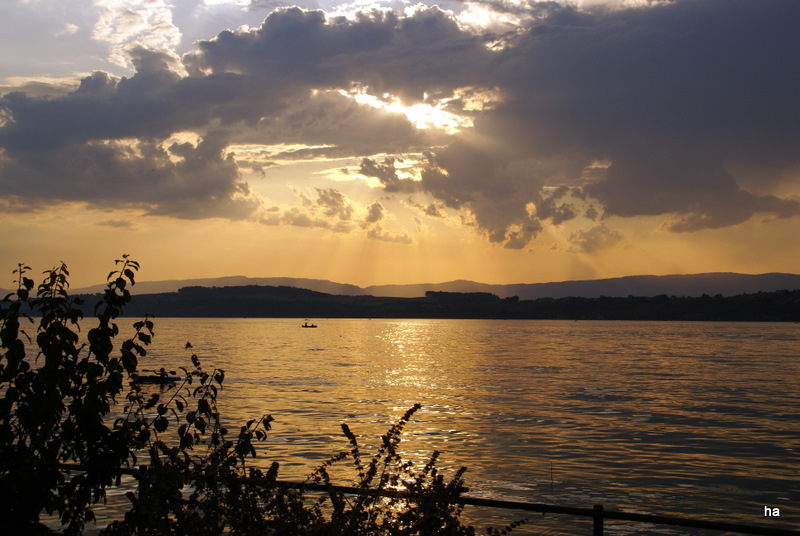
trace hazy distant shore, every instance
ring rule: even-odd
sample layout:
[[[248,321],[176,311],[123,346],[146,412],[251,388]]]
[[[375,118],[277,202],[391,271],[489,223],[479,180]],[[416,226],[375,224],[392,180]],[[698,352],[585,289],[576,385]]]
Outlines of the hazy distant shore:
[[[458,280],[435,283],[377,285],[363,287],[320,279],[285,277],[256,277],[236,276],[156,281],[140,281],[129,289],[133,294],[153,294],[175,292],[184,287],[285,286],[311,290],[334,295],[410,298],[424,297],[427,291],[456,292],[463,293],[484,292],[494,294],[502,298],[517,296],[521,300],[532,300],[542,298],[588,297],[587,298],[667,295],[700,297],[704,294],[730,296],[741,294],[776,291],[786,289],[800,289],[800,275],[785,273],[748,274],[724,272],[708,273],[661,275],[639,275],[590,280],[572,280],[538,283],[490,284],[467,280]],[[73,293],[89,294],[103,292],[104,283],[90,287],[72,289]]]
[[[413,298],[335,295],[291,287],[259,286],[218,287],[185,287],[178,292],[137,295],[126,309],[125,316],[189,317],[340,318],[457,318],[512,319],[740,321],[800,321],[800,289],[727,296],[682,297],[663,295],[648,297],[603,297],[595,298],[575,297],[522,300],[516,297],[501,298],[489,293],[468,293],[428,292],[424,298]],[[83,295],[85,314],[91,314],[97,295]]]

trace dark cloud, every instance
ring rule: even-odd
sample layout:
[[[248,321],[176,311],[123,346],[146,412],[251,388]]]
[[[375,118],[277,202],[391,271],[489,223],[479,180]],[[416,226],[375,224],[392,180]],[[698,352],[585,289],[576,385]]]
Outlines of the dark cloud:
[[[373,11],[350,18],[327,19],[322,12],[291,8],[272,12],[255,31],[224,31],[183,58],[184,76],[171,56],[138,48],[129,53],[137,73],[120,79],[96,72],[67,94],[62,88],[7,93],[0,97],[0,187],[6,197],[4,210],[63,201],[84,201],[100,206],[131,206],[183,218],[246,218],[265,213],[264,221],[356,229],[358,217],[335,190],[320,190],[309,206],[281,213],[267,212],[262,200],[252,192],[228,147],[232,144],[299,145],[244,164],[262,172],[266,161],[305,157],[360,157],[362,174],[380,179],[386,194],[427,194],[432,216],[445,207],[470,213],[465,217],[493,242],[521,249],[548,224],[558,225],[582,215],[594,220],[611,217],[663,216],[675,233],[729,226],[762,214],[776,218],[800,214],[799,201],[775,196],[773,187],[796,184],[787,170],[800,167],[800,38],[795,28],[800,9],[797,0],[677,0],[628,9],[565,7],[556,3],[485,3],[486,7],[518,17],[524,26],[504,36],[467,30],[451,15],[437,8],[419,9],[410,15]],[[382,99],[387,94],[409,103],[437,103],[454,96],[447,109],[469,113],[475,126],[455,136],[418,129],[403,115],[361,104],[346,96],[360,90]],[[380,162],[369,155],[426,153],[421,182],[400,177],[391,157]],[[171,143],[173,134],[194,131],[199,143]],[[373,238],[404,241],[403,235],[386,235],[373,221]],[[474,104],[484,91],[495,95],[485,107]],[[589,239],[579,234],[573,237],[579,246]]]
[[[393,69],[401,67],[403,50],[410,45],[421,56],[425,50],[454,45],[452,38],[460,36],[465,49],[480,50],[480,40],[462,34],[452,19],[436,8],[408,18],[391,13],[363,15],[353,22],[339,19],[326,24],[322,13],[290,9],[271,14],[257,32],[238,34],[225,32],[212,41],[199,44],[198,52],[185,58],[193,76],[179,77],[171,56],[138,48],[131,52],[131,61],[138,71],[134,76],[116,79],[100,71],[84,79],[75,91],[50,99],[13,91],[0,98],[0,148],[0,186],[22,200],[47,198],[51,202],[79,200],[102,206],[146,206],[149,212],[183,217],[244,217],[257,211],[261,205],[241,177],[234,161],[218,144],[210,151],[207,142],[193,149],[185,145],[163,146],[173,134],[184,131],[225,137],[227,143],[302,144],[317,146],[278,157],[340,157],[417,149],[427,143],[405,116],[359,104],[329,88],[349,89],[366,71],[377,76],[370,81],[396,93],[418,93],[430,84],[424,79],[411,91],[409,78]],[[421,26],[434,32],[415,44],[409,36],[419,36]],[[395,68],[383,63],[393,57]]]
[[[282,84],[307,88],[348,88],[355,82],[377,96],[389,92],[407,102],[422,102],[425,93],[451,93],[454,88],[473,85],[488,73],[480,67],[492,57],[480,37],[463,31],[453,17],[437,8],[420,9],[409,17],[395,12],[375,11],[360,13],[353,21],[342,17],[328,20],[322,11],[306,11],[296,8],[277,11],[269,15],[257,31],[243,32],[222,32],[213,40],[200,42],[196,53],[184,57],[185,66],[193,73],[236,73],[260,77],[270,84]]]
[[[321,218],[317,218],[297,207],[294,207],[281,215],[271,214],[261,220],[263,224],[272,225],[287,225],[301,227],[309,227],[330,229],[332,225],[326,220]]]
[[[577,217],[579,212],[569,199],[581,199],[591,204],[582,213],[591,219],[613,216],[670,215],[670,230],[685,231],[728,226],[748,220],[758,212],[786,218],[800,213],[800,203],[758,191],[759,184],[751,180],[747,191],[724,170],[730,161],[745,159],[753,165],[783,169],[800,164],[799,101],[792,96],[800,93],[800,40],[792,21],[800,20],[800,3],[785,0],[767,3],[750,0],[687,0],[631,9],[598,9],[583,11],[554,4],[513,7],[516,15],[528,13],[529,27],[511,39],[490,65],[491,79],[504,98],[496,106],[475,116],[475,131],[432,153],[431,164],[423,174],[422,187],[450,207],[470,210],[491,241],[517,248],[538,234],[545,219],[556,225]],[[509,12],[509,5],[485,3],[495,10]],[[597,162],[611,163],[599,177]],[[388,190],[394,186],[391,180],[384,180]]]
[[[594,227],[586,231],[576,231],[570,235],[569,242],[580,251],[587,253],[591,253],[612,247],[619,243],[622,239],[622,235],[601,224]]]
[[[384,216],[384,208],[380,202],[375,201],[368,207],[367,211],[367,215],[364,220],[365,224],[371,224],[376,223],[382,220]]]
[[[603,204],[606,214],[627,217],[645,215],[678,214],[678,219],[669,227],[675,231],[691,231],[707,228],[717,228],[744,222],[758,212],[774,214],[779,217],[788,217],[798,213],[797,201],[781,199],[768,195],[757,195],[741,189],[729,174],[724,171],[721,162],[713,162],[704,155],[695,155],[687,150],[663,160],[664,155],[649,153],[630,155],[616,161],[608,170],[607,178],[604,182],[587,185],[584,190]]]
[[[361,162],[359,172],[364,176],[377,178],[381,183],[385,191],[389,193],[401,192],[408,193],[416,192],[420,190],[420,183],[412,179],[403,179],[398,176],[395,166],[396,160],[392,157],[385,157],[383,163],[378,164],[374,159],[364,158]]]
[[[800,17],[800,4],[791,1],[761,2],[750,0],[687,0],[642,9],[610,10],[582,13],[570,8],[551,11],[549,18],[531,27],[503,52],[497,79],[507,99],[492,113],[481,117],[476,125],[479,133],[502,142],[527,157],[544,158],[567,154],[573,162],[611,161],[612,165],[603,179],[584,186],[585,193],[601,202],[605,216],[678,214],[679,221],[672,229],[684,231],[708,227],[721,227],[746,220],[759,211],[786,217],[800,213],[799,203],[744,190],[724,171],[726,162],[740,158],[763,164],[780,162],[784,167],[798,164],[800,106],[795,96],[800,89],[800,71],[794,67],[800,57],[800,40],[792,22]],[[581,185],[576,173],[571,183]]]
[[[67,82],[61,83],[47,83],[33,81],[17,86],[0,86],[0,96],[13,92],[22,93],[32,97],[41,98],[56,98],[61,97],[75,90],[76,84]]]
[[[19,196],[11,195],[3,195],[0,199],[0,213],[25,214],[40,212],[47,209],[49,205],[41,200],[26,198],[20,198]]]
[[[425,204],[420,204],[410,197],[406,203],[408,206],[413,208],[428,216],[436,218],[442,218],[445,216],[444,211],[445,207],[441,204],[433,202]]]
[[[131,229],[135,227],[132,221],[127,219],[112,219],[103,221],[97,223],[98,226],[102,226],[121,229]]]
[[[270,207],[260,221],[266,225],[282,225],[326,229],[336,233],[352,232],[360,228],[368,239],[401,244],[410,244],[414,240],[406,233],[393,233],[385,231],[381,224],[387,217],[387,212],[384,206],[376,200],[366,207],[366,214],[362,217],[358,208],[346,195],[335,189],[329,188],[324,189],[316,188],[314,198],[299,190],[294,191],[300,200],[299,205],[283,209],[279,207]]]
[[[403,115],[361,104],[335,91],[322,91],[297,97],[277,113],[261,118],[256,124],[241,126],[237,129],[235,141],[247,144],[305,144],[313,147],[278,153],[270,157],[277,159],[287,159],[331,157],[336,158],[376,154],[382,152],[401,152],[425,147],[428,142],[424,133],[416,131],[408,119]]]
[[[325,189],[317,189],[318,196],[316,202],[317,205],[322,208],[324,215],[330,218],[338,218],[339,220],[348,221],[353,219],[354,209],[345,196],[340,192],[330,187]]]
[[[503,247],[506,249],[522,249],[541,232],[542,228],[540,221],[530,218],[510,227],[504,237],[506,239]]]
[[[223,137],[210,132],[196,145],[175,143],[167,148],[147,140],[91,141],[80,143],[64,143],[45,152],[32,150],[8,152],[17,158],[0,160],[0,183],[6,193],[24,200],[35,196],[40,200],[84,201],[97,206],[128,206],[142,208],[148,213],[191,219],[218,217],[240,219],[248,217],[260,204],[247,183],[242,180],[232,156],[224,151],[228,141]]]
[[[547,189],[548,181],[553,179],[551,162],[526,159],[521,155],[516,155],[499,145],[488,147],[484,139],[479,143],[460,138],[446,148],[430,156],[430,166],[422,172],[422,187],[450,208],[467,210],[471,212],[478,227],[485,232],[490,242],[501,243],[510,248],[520,249],[541,232],[544,220],[556,225],[574,217],[574,212],[566,199],[569,189]]]
[[[348,232],[355,228],[356,218],[356,208],[350,200],[342,193],[336,189],[328,188],[323,189],[317,188],[315,192],[315,197],[311,197],[301,190],[294,190],[300,201],[299,205],[283,210],[279,207],[272,207],[265,212],[260,221],[268,225],[283,225],[329,229],[335,232]]]
[[[412,238],[406,233],[396,234],[398,233],[391,233],[384,231],[380,225],[377,225],[369,230],[367,234],[368,238],[375,240],[392,243],[407,244],[413,243]]]

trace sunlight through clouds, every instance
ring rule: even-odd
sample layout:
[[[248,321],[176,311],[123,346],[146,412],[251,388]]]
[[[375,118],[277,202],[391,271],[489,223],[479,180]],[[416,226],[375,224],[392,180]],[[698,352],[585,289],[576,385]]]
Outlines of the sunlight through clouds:
[[[106,42],[110,45],[110,60],[120,66],[127,67],[131,65],[129,55],[131,50],[137,46],[164,53],[177,58],[176,51],[182,37],[180,29],[173,24],[171,5],[162,0],[94,0],[95,6],[99,8],[99,17],[94,26],[92,34],[94,39]]]
[[[312,251],[321,240],[383,242],[371,251],[406,250],[409,275],[424,246],[429,253],[444,243],[474,248],[473,257],[489,256],[515,274],[554,274],[557,267],[592,266],[609,271],[662,271],[652,256],[637,258],[629,251],[651,251],[657,236],[665,248],[660,260],[692,250],[711,269],[735,270],[717,260],[744,257],[708,253],[709,235],[731,248],[731,235],[756,236],[759,228],[788,233],[800,219],[800,137],[797,130],[799,38],[791,22],[800,16],[800,3],[787,0],[585,0],[581,1],[479,0],[414,5],[400,0],[281,4],[267,0],[65,0],[55,12],[39,9],[44,2],[16,2],[0,8],[0,70],[4,76],[0,90],[0,219],[81,206],[90,229],[143,230],[146,218],[159,218],[159,227],[178,229],[181,222],[224,221],[229,233],[245,227],[285,237],[304,228],[298,246]],[[753,249],[769,270],[791,270],[785,258],[761,250],[766,241],[736,246]],[[454,276],[462,268],[443,256],[429,263]],[[645,221],[651,234],[636,234]]]
[[[378,109],[384,109],[391,112],[404,114],[416,127],[421,129],[432,128],[439,128],[444,130],[450,135],[472,126],[471,118],[459,116],[449,112],[444,109],[451,99],[441,99],[434,105],[423,103],[408,105],[403,105],[400,99],[387,93],[379,97],[372,95],[364,88],[357,88],[349,91],[339,90],[340,94],[350,98],[361,104],[365,104]],[[427,94],[423,97],[427,101]]]
[[[251,0],[203,0],[203,4],[208,6],[225,5],[232,5],[241,7],[245,7],[251,4]]]

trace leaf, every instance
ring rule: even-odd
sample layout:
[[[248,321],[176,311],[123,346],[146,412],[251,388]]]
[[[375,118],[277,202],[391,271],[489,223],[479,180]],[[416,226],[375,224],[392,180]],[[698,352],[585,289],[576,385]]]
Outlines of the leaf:
[[[122,356],[122,360],[123,366],[128,373],[132,373],[137,370],[138,364],[138,360],[134,354],[130,352],[123,352]]]
[[[152,395],[150,399],[145,403],[144,407],[145,409],[149,409],[156,405],[159,402],[160,398],[160,394],[157,393]]]
[[[164,432],[168,427],[168,421],[165,417],[161,416],[156,418],[153,422],[154,429],[158,432]]]

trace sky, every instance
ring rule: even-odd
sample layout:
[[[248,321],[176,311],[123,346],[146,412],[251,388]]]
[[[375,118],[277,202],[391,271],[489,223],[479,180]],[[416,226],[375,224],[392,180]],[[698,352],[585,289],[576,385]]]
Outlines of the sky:
[[[0,6],[0,228],[0,287],[13,287],[13,269],[23,262],[36,274],[63,261],[70,267],[73,288],[101,283],[123,253],[140,262],[143,281],[232,275],[306,277],[359,285],[438,282],[466,279],[495,284],[706,272],[800,272],[800,32],[800,3],[795,0],[599,0],[588,1],[476,0],[433,3],[303,0],[297,4],[256,0],[4,0]]]

